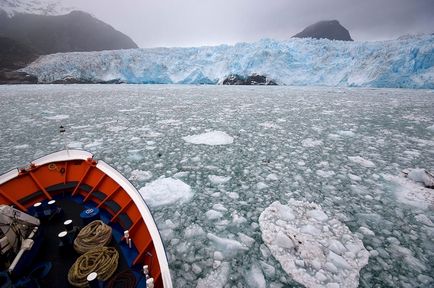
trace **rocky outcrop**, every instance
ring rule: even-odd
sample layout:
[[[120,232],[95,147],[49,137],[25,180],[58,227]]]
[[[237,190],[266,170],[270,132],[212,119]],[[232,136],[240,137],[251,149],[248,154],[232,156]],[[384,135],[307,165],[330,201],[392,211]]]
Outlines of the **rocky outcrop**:
[[[12,71],[3,70],[1,71],[0,72],[0,85],[5,84],[36,84],[38,81],[37,77],[33,75],[28,74],[24,72]]]
[[[256,74],[253,74],[247,77],[244,77],[240,75],[236,74],[232,74],[223,80],[222,84],[225,85],[278,85],[273,80],[269,79],[265,76]]]
[[[321,21],[307,27],[299,33],[293,36],[295,38],[306,38],[323,39],[336,40],[349,41],[353,41],[348,30],[344,27],[336,20],[332,20],[328,21]]]
[[[7,13],[0,9],[0,36],[2,36],[14,39],[32,48],[37,53],[42,55],[60,52],[85,51],[95,51],[137,48],[137,46],[129,37],[103,22],[84,12],[78,11],[74,11],[68,14],[59,16],[26,14],[18,13],[10,17]]]

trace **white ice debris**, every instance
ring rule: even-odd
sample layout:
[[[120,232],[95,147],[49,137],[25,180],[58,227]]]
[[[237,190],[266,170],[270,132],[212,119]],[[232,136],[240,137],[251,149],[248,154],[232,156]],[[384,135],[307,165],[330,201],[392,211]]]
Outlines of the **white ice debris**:
[[[69,117],[69,115],[59,114],[60,115],[48,116],[44,117],[45,119],[52,120],[61,120],[68,119]]]
[[[191,187],[182,181],[178,179],[170,178],[160,178],[148,184],[140,189],[139,191],[142,196],[148,205],[155,207],[165,205],[169,205],[177,202],[182,203],[189,201],[193,197],[193,193]]]
[[[239,242],[235,240],[225,238],[221,238],[211,233],[207,233],[207,237],[211,242],[215,248],[223,254],[225,258],[230,258],[235,257],[238,253],[249,250],[246,246]]]
[[[348,130],[340,130],[342,131],[338,131],[337,133],[342,136],[349,137],[354,137],[355,135],[356,134],[352,131]]]
[[[274,202],[260,214],[259,221],[263,240],[270,250],[272,254],[281,264],[284,270],[296,281],[307,287],[317,287],[336,284],[342,287],[358,287],[359,270],[368,263],[369,253],[364,247],[362,242],[341,222],[326,215],[320,206],[313,203],[298,201],[291,199],[287,205],[283,205],[279,202]]]
[[[208,177],[211,183],[215,184],[216,185],[227,183],[231,178],[232,177],[221,176],[213,175],[209,175]]]
[[[206,218],[209,220],[215,220],[219,219],[224,216],[223,215],[221,212],[217,211],[210,209],[212,210],[208,210],[205,214]]]
[[[432,126],[428,126],[427,129],[433,131],[434,133],[434,125],[430,125]]]
[[[148,171],[145,171],[136,169],[132,171],[129,180],[136,181],[146,181],[150,180],[153,176],[152,172]]]
[[[360,156],[348,156],[348,158],[349,160],[362,166],[367,168],[371,168],[376,166],[372,161],[365,159]]]
[[[250,269],[246,272],[244,276],[248,287],[253,288],[265,288],[266,286],[266,282],[262,271],[260,266],[256,263],[253,263]]]
[[[207,288],[211,287],[216,288],[223,288],[226,284],[229,278],[230,270],[230,265],[228,262],[224,262],[215,270],[208,273],[205,278],[203,278],[199,279],[196,288]]]
[[[434,187],[434,175],[433,175],[424,169],[409,169],[409,171],[407,175],[408,178],[416,182],[422,183],[425,187]]]
[[[427,209],[434,206],[434,189],[427,188],[421,183],[416,182],[404,177],[403,175],[399,176],[387,175],[383,175],[383,178],[389,182],[395,195],[397,200],[402,203],[416,207],[422,209]]]
[[[185,141],[189,143],[195,144],[216,145],[221,145],[232,144],[233,142],[233,137],[229,136],[227,133],[220,131],[214,131],[205,133],[202,134],[186,136],[182,138]]]
[[[323,142],[320,140],[314,140],[311,138],[307,138],[302,141],[302,145],[303,147],[307,147],[309,148],[317,146],[322,145]]]

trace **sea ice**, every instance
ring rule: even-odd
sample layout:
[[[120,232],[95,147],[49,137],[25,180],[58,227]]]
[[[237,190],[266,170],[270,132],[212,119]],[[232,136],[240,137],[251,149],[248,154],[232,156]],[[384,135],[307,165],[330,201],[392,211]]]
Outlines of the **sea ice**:
[[[372,161],[365,159],[360,156],[348,156],[348,159],[353,162],[358,164],[364,167],[370,168],[375,167],[375,165]]]
[[[228,262],[224,262],[215,270],[208,273],[205,278],[202,278],[198,280],[196,288],[208,288],[212,287],[215,288],[223,288],[226,284],[229,278],[230,270],[230,265]]]
[[[266,286],[266,282],[262,271],[260,266],[255,262],[256,263],[253,263],[251,267],[245,274],[245,279],[248,286],[248,287],[253,288],[265,288]]]
[[[45,119],[52,120],[64,120],[69,118],[69,115],[59,114],[60,115],[48,116],[44,117]]]
[[[226,183],[232,178],[230,177],[221,176],[213,175],[209,175],[208,177],[212,184],[218,185]]]
[[[388,181],[391,185],[396,198],[399,202],[419,208],[424,209],[434,206],[434,189],[426,188],[421,184],[413,181],[403,176],[383,175],[383,178]]]
[[[152,172],[148,171],[145,171],[136,169],[132,171],[129,180],[136,181],[146,181],[150,180],[153,176]]]
[[[227,133],[220,131],[214,131],[205,133],[202,134],[186,136],[182,138],[185,141],[189,143],[195,144],[216,145],[221,145],[232,144],[233,142],[233,137],[229,136]]]
[[[140,189],[139,191],[146,203],[153,207],[173,204],[177,202],[182,203],[189,201],[193,197],[193,193],[191,187],[182,181],[178,179],[170,178],[160,178],[148,184]]]
[[[272,254],[281,264],[284,270],[296,281],[307,287],[314,287],[325,286],[329,284],[336,283],[343,287],[358,287],[359,271],[368,263],[369,253],[364,247],[362,242],[350,232],[347,226],[335,219],[329,217],[322,211],[321,207],[313,203],[298,201],[291,199],[287,205],[282,205],[279,201],[272,204],[261,213],[259,220],[263,240],[270,250]],[[292,217],[281,218],[282,210],[291,211]]]
[[[320,140],[314,140],[311,138],[307,138],[302,141],[302,146],[305,147],[309,148],[317,146],[322,145],[323,142]]]
[[[235,240],[225,238],[221,238],[211,233],[207,233],[207,237],[211,242],[216,249],[222,253],[225,257],[226,258],[231,258],[237,255],[238,253],[243,252],[249,250],[246,246],[239,242]]]

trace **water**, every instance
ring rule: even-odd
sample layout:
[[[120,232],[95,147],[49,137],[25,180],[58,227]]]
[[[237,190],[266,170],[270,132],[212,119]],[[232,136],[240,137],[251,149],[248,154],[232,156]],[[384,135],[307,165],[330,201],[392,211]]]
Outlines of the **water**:
[[[90,151],[116,168],[128,178],[141,173],[147,177],[133,177],[132,182],[138,189],[161,177],[177,177],[190,186],[194,194],[189,200],[151,208],[163,237],[176,287],[191,287],[214,272],[214,280],[226,287],[243,287],[256,283],[252,277],[262,271],[268,287],[297,286],[268,252],[262,240],[258,220],[260,213],[276,200],[286,203],[290,198],[318,203],[328,215],[345,223],[371,253],[368,264],[360,272],[359,287],[396,286],[409,287],[433,285],[434,263],[433,191],[409,205],[399,200],[398,194],[404,187],[389,179],[399,176],[401,170],[416,167],[434,170],[434,92],[430,90],[406,90],[327,88],[115,85],[24,86],[0,86],[0,170],[4,172],[38,157],[63,148],[63,141],[58,132],[59,124],[66,127],[69,146]],[[182,137],[220,130],[233,137],[233,144],[214,146],[187,143]],[[249,248],[230,253],[216,244],[214,236],[232,240]],[[215,183],[213,175],[225,177],[222,184]],[[361,227],[369,228],[375,235],[363,233]]]

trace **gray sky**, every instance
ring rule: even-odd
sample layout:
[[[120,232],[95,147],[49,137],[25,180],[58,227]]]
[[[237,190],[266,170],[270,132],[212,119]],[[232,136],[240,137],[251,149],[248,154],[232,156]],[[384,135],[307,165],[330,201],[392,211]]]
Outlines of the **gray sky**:
[[[62,0],[67,4],[88,12],[111,25],[116,29],[128,35],[141,47],[180,46],[196,46],[226,44],[232,44],[238,42],[252,42],[263,38],[286,39],[319,20],[327,20],[336,19],[349,30],[352,38],[358,41],[368,41],[388,39],[393,39],[405,34],[428,33],[434,33],[434,0],[154,0]]]

